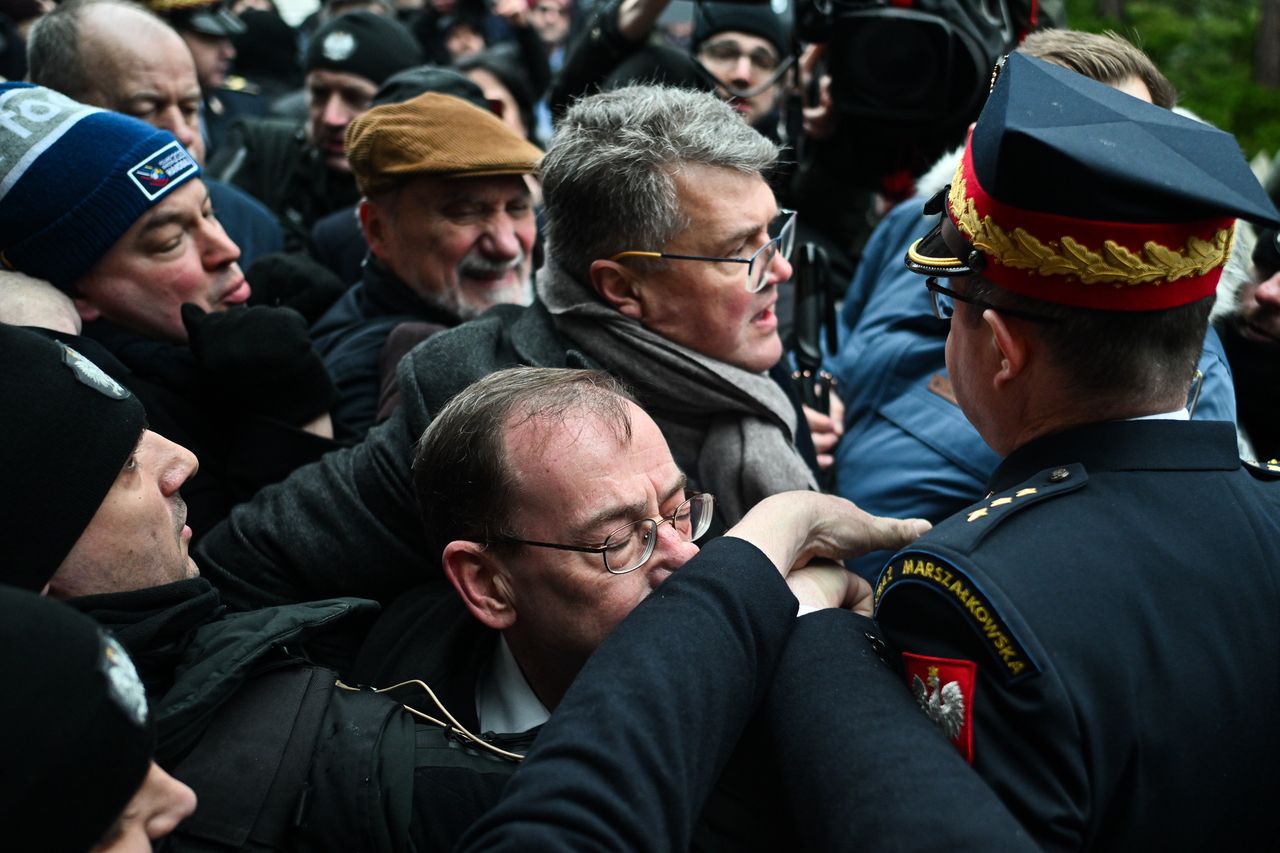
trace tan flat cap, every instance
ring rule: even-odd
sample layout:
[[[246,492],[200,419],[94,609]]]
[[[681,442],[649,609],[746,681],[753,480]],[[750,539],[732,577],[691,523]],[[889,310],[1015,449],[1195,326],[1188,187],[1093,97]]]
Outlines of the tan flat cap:
[[[531,172],[541,157],[542,151],[513,132],[496,116],[456,97],[428,92],[404,102],[375,107],[351,122],[346,132],[345,143],[348,160],[361,192],[367,194],[389,189],[416,175],[465,176],[521,175]]]

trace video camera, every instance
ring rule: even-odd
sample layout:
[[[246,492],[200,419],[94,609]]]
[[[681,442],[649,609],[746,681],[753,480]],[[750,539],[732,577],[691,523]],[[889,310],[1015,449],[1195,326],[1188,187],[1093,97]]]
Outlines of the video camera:
[[[802,41],[826,44],[826,70],[831,78],[831,94],[843,128],[855,129],[859,148],[872,159],[863,168],[880,177],[902,169],[917,175],[945,150],[958,144],[984,102],[992,70],[999,58],[1015,48],[1020,37],[1037,24],[1038,0],[795,0],[795,31]]]

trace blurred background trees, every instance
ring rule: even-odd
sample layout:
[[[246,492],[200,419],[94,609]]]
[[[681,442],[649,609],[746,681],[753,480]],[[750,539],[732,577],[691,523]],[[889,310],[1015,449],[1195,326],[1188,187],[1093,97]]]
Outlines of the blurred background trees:
[[[1112,29],[1144,48],[1178,90],[1180,104],[1217,126],[1235,134],[1249,159],[1263,152],[1269,158],[1280,149],[1280,0],[1065,0],[1069,27],[1096,32]]]

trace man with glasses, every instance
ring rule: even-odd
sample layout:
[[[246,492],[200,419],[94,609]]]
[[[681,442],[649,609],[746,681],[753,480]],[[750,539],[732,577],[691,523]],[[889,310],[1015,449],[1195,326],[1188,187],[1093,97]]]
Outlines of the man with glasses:
[[[1280,472],[1240,463],[1232,423],[1190,421],[1187,398],[1220,273],[1231,251],[1236,217],[1275,227],[1280,218],[1228,135],[1053,65],[1014,53],[1004,65],[947,190],[929,204],[941,221],[907,251],[906,265],[925,279],[938,317],[949,321],[945,361],[959,407],[1002,461],[990,477],[987,496],[946,520],[888,562],[876,583],[876,619],[901,653],[904,679],[930,717],[1045,849],[1245,847],[1275,827],[1271,767],[1280,755],[1272,710],[1279,702],[1280,631],[1274,618],[1280,603]]]
[[[634,389],[641,406],[653,417],[694,490],[715,494],[713,531],[735,523],[761,499],[779,492],[815,488],[813,447],[781,357],[776,313],[777,283],[788,279],[794,215],[780,210],[763,174],[776,161],[777,147],[744,124],[731,108],[710,94],[658,87],[633,87],[582,99],[567,113],[541,164],[550,257],[537,277],[538,302],[528,307],[500,304],[469,323],[435,334],[401,361],[398,372],[401,406],[358,447],[337,453],[247,504],[230,524],[214,530],[200,561],[231,603],[244,607],[341,594],[339,590],[387,601],[434,573],[439,550],[425,545],[416,519],[404,461],[417,437],[458,390],[497,370],[516,365],[601,368]],[[563,542],[527,532],[520,538]]]
[[[700,555],[698,541],[708,530],[714,497],[692,491],[657,425],[607,373],[522,367],[495,372],[457,394],[424,432],[413,457],[413,483],[430,552],[439,554],[447,584],[436,580],[407,593],[385,611],[368,637],[351,673],[357,682],[382,688],[405,683],[395,697],[429,714],[447,712],[455,724],[505,746],[517,742],[522,750],[551,715],[593,652],[641,602],[690,560],[723,576],[766,569],[784,574],[797,599],[811,608],[852,603],[870,588],[838,565],[810,565],[811,558],[842,558],[885,543],[910,542],[927,524],[872,517],[842,499],[805,492],[774,496]],[[666,708],[681,701],[681,695],[653,694],[647,699]],[[672,802],[671,807],[696,815],[699,803]],[[699,624],[672,624],[672,631],[708,631]]]

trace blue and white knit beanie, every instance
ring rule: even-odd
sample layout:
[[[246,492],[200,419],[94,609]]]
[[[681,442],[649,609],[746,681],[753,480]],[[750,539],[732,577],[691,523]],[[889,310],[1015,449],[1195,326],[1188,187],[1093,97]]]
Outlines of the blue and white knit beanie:
[[[173,135],[131,117],[80,104],[55,91],[25,83],[0,83],[0,263],[69,291],[143,214],[176,187],[200,175],[200,168]]]

